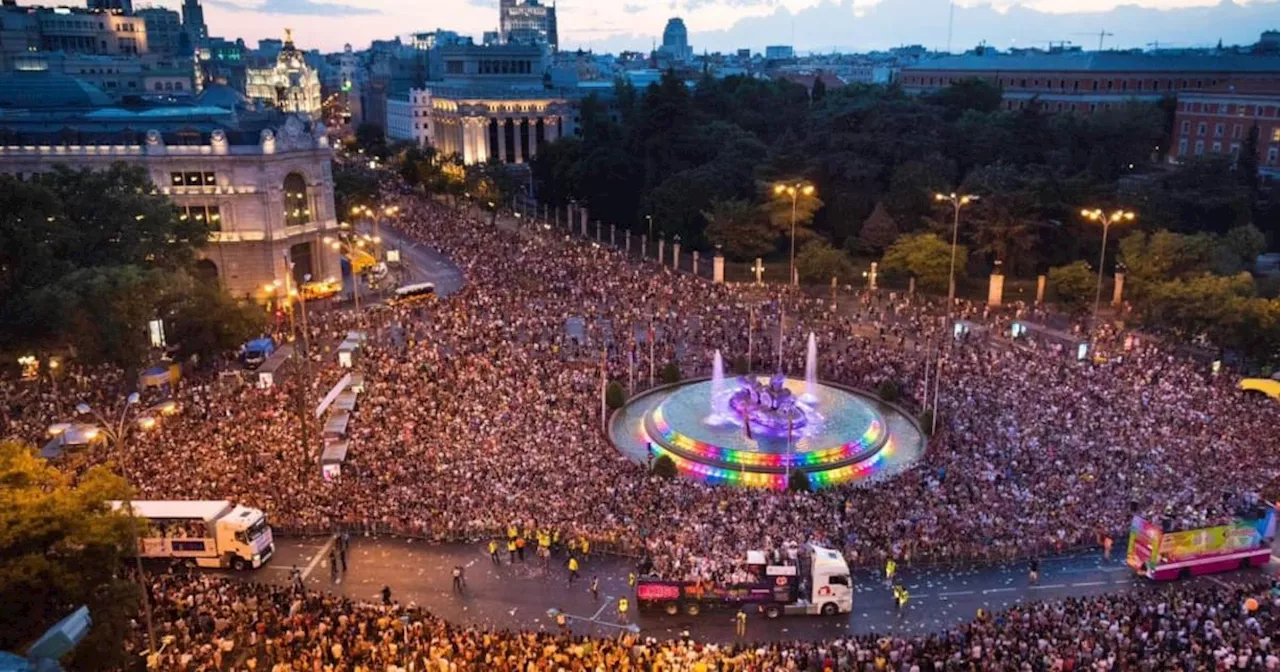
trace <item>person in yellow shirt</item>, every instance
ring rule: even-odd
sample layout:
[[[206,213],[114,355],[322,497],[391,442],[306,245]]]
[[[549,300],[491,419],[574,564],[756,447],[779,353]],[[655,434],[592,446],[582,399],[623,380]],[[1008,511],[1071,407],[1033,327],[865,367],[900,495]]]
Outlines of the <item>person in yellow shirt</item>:
[[[885,568],[885,577],[887,585],[892,585],[896,572],[896,562],[891,558],[887,560]]]
[[[588,539],[584,537],[581,541],[581,553],[584,558],[584,560],[589,553],[589,543]]]
[[[509,538],[507,542],[507,549],[509,553],[509,563],[514,564],[516,560],[517,545],[514,538]]]
[[[738,638],[745,637],[746,632],[747,614],[743,608],[740,608],[735,617],[735,631]]]
[[[578,576],[579,565],[576,557],[570,556],[568,563],[568,567],[569,573],[568,578],[568,582],[570,586]]]
[[[619,599],[617,607],[618,611],[619,623],[626,624],[628,621],[629,599],[625,597]]]
[[[493,564],[500,565],[500,559],[498,553],[498,544],[496,539],[491,539],[488,544],[488,548]]]

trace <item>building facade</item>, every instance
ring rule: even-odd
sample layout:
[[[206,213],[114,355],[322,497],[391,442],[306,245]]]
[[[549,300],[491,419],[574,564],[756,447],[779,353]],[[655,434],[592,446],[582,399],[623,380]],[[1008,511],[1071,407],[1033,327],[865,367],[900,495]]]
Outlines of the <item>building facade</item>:
[[[148,53],[148,44],[145,20],[141,17],[125,15],[112,11],[59,7],[55,8],[19,6],[6,4],[0,7],[0,54],[10,57],[35,51],[62,51],[73,53],[113,55],[134,55]]]
[[[386,107],[386,134],[389,139],[413,142],[420,147],[435,146],[435,141],[432,124],[431,92],[426,89],[411,89],[404,93],[388,96]]]
[[[692,48],[688,42],[688,34],[687,29],[682,19],[677,17],[669,20],[664,29],[662,45],[658,51],[668,58],[678,62],[684,62],[692,59]]]
[[[182,11],[182,25],[190,41],[194,47],[200,47],[204,45],[209,36],[203,13],[203,9],[199,0],[183,0]]]
[[[555,52],[558,48],[558,30],[555,7],[543,5],[537,0],[501,0],[500,4],[499,31],[498,42],[505,44],[543,45]]]
[[[144,19],[149,51],[166,56],[192,56],[193,49],[183,29],[180,16],[176,11],[158,7],[150,7],[139,10],[136,15]]]
[[[192,61],[188,60],[161,57],[157,54],[134,56],[120,56],[59,52],[37,52],[11,58],[8,62],[0,65],[0,77],[7,73],[47,72],[75,77],[100,89],[114,100],[146,94],[162,94],[176,96],[195,94],[195,73]]]
[[[1121,52],[1069,52],[1013,55],[969,54],[925,61],[901,70],[899,82],[907,93],[930,93],[966,79],[982,79],[1002,89],[1005,109],[1023,109],[1034,107],[1044,111],[1086,113],[1123,105],[1130,101],[1155,101],[1184,92],[1212,88],[1226,83],[1280,77],[1280,58],[1263,56],[1227,54],[1193,54],[1161,55]]]
[[[88,114],[44,113],[47,122],[56,121],[64,130],[52,134],[29,121],[17,122],[0,117],[0,171],[28,178],[61,164],[80,169],[104,169],[116,161],[144,165],[159,192],[172,200],[178,217],[192,217],[210,222],[214,230],[207,245],[199,250],[198,271],[221,280],[230,293],[262,300],[267,298],[265,288],[275,283],[296,287],[306,279],[342,281],[339,257],[322,239],[339,228],[334,209],[331,152],[324,128],[293,115],[265,125],[239,123],[219,108],[179,108],[155,114],[111,110]],[[151,127],[140,134],[117,129]]]
[[[1256,126],[1257,131],[1256,154],[1260,174],[1270,178],[1280,177],[1280,78],[1272,80],[1255,80],[1243,83],[1226,85],[1202,91],[1183,92],[1178,95],[1173,135],[1167,160],[1177,163],[1202,157],[1227,156],[1234,164],[1248,145],[1248,139]]]
[[[302,53],[294,46],[290,32],[286,30],[286,39],[274,65],[266,68],[247,68],[246,73],[246,94],[250,99],[262,102],[283,112],[308,115],[315,120],[321,115],[322,95],[318,74],[306,63]]]

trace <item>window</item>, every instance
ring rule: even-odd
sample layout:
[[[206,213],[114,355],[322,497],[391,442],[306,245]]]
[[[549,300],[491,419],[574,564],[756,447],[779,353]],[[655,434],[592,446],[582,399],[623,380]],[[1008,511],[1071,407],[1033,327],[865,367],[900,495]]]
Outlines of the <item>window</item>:
[[[175,215],[179,221],[195,220],[196,222],[207,223],[212,231],[221,231],[221,219],[219,206],[213,205],[187,205],[175,207]]]
[[[1224,124],[1220,123],[1216,123],[1214,130],[1214,137],[1223,137],[1224,131]]]
[[[1218,114],[1228,114],[1228,105],[1225,103],[1220,103],[1218,106]]]
[[[1280,126],[1272,129],[1271,136],[1271,142],[1280,142]]]
[[[284,213],[286,226],[298,226],[310,221],[310,215],[307,199],[307,186],[304,178],[299,173],[291,173],[284,179]]]
[[[446,62],[446,73],[449,74],[459,75],[464,74],[464,63],[460,60],[451,60]]]
[[[1207,125],[1204,121],[1197,124],[1197,135],[1202,136],[1206,134],[1207,130]]]
[[[1204,140],[1197,140],[1194,149],[1194,153],[1196,156],[1200,156],[1204,154]]]
[[[1232,134],[1232,139],[1242,139],[1242,124],[1234,124]]]
[[[1212,153],[1216,154],[1220,154],[1222,150],[1222,143],[1215,141],[1212,145],[1211,149]]]
[[[1178,143],[1178,148],[1177,155],[1180,157],[1187,155],[1188,141],[1186,138],[1181,138]]]
[[[1277,161],[1278,154],[1280,154],[1280,150],[1275,147],[1272,147],[1268,149],[1266,164],[1270,166],[1276,165]]]
[[[1185,120],[1181,124],[1181,135],[1188,135],[1190,130],[1190,122]]]
[[[1239,156],[1241,147],[1240,143],[1232,143],[1230,147],[1230,155],[1231,161],[1234,165],[1238,160]]]
[[[828,576],[828,585],[837,585],[850,586],[850,577],[841,575],[839,576]]]

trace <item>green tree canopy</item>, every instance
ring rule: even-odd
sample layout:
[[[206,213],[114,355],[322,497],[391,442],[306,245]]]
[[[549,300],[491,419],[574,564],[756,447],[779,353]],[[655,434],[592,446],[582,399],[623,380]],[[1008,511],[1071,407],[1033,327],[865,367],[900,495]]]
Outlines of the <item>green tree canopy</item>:
[[[796,269],[801,281],[814,284],[824,284],[829,282],[833,276],[839,281],[850,282],[854,273],[853,265],[845,251],[835,248],[821,240],[811,240],[796,255]]]
[[[926,233],[902,236],[887,250],[880,265],[885,271],[906,273],[915,277],[923,288],[935,291],[946,291],[949,285],[951,262],[951,245],[935,234]],[[967,263],[968,250],[963,246],[957,246],[955,258],[957,278]]]
[[[266,315],[262,307],[243,301],[237,301],[215,284],[200,283],[184,277],[177,280],[180,284],[172,299],[175,304],[164,308],[167,340],[177,344],[177,354],[182,358],[195,357],[203,364],[211,364],[216,356],[231,351],[264,332],[266,325]]]
[[[858,238],[859,248],[866,251],[879,254],[885,250],[898,238],[899,232],[898,226],[882,202],[875,207],[872,213],[863,223]]]
[[[1047,275],[1047,284],[1057,301],[1069,311],[1080,312],[1087,308],[1096,295],[1097,274],[1085,261],[1077,261],[1067,265],[1051,268]]]
[[[130,619],[135,616],[140,595],[136,585],[122,578],[122,555],[133,546],[130,519],[109,510],[106,501],[124,499],[128,490],[123,480],[104,467],[93,467],[75,481],[46,464],[31,448],[12,442],[0,442],[0,585],[0,650],[21,651],[47,629],[81,605],[88,606],[94,623],[87,637],[75,650],[67,669],[84,670],[126,669],[133,666],[122,645],[131,635]]]
[[[766,256],[775,250],[778,238],[777,231],[769,226],[762,211],[746,200],[713,200],[710,208],[701,213],[708,223],[706,235],[712,244],[721,245],[726,256],[732,259],[741,261]]]

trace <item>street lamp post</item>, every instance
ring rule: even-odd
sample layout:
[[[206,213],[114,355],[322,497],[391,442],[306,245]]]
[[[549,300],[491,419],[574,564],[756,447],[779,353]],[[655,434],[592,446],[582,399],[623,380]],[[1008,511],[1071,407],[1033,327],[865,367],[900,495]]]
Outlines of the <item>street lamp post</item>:
[[[947,194],[935,193],[935,200],[939,202],[948,202],[953,206],[954,210],[949,279],[948,306],[948,319],[951,313],[951,308],[954,303],[956,288],[955,275],[955,266],[958,243],[958,228],[961,209],[975,201],[979,200],[980,197],[973,195],[960,195],[953,192]]]
[[[1137,217],[1132,211],[1118,210],[1107,214],[1102,209],[1083,209],[1080,214],[1086,219],[1101,223],[1104,227],[1095,297],[1095,303],[1092,316],[1090,335],[1092,339],[1096,337],[1096,331],[1100,302],[1103,275],[1109,230],[1112,225],[1121,222],[1131,222]]]
[[[789,196],[792,204],[791,214],[790,241],[790,262],[791,284],[798,285],[798,278],[795,266],[795,239],[797,220],[797,211],[798,201],[801,196],[813,196],[816,191],[814,185],[804,182],[797,182],[793,184],[775,184],[774,189],[775,196]]]
[[[953,225],[953,233],[951,247],[949,278],[949,288],[944,332],[951,329],[952,319],[956,289],[955,268],[958,244],[958,228],[961,209],[980,198],[974,195],[963,195],[952,192],[948,194],[935,193],[935,201],[950,203],[954,208]],[[940,345],[934,384],[933,419],[931,433],[936,430],[941,377],[942,371],[942,351]],[[954,338],[948,338],[949,349],[954,342]],[[926,387],[926,409],[928,408]]]
[[[141,592],[148,637],[148,669],[152,666],[157,651],[155,632],[147,582],[138,541],[139,537],[137,521],[132,504],[132,488],[121,459],[120,474],[126,485],[124,508],[130,519],[131,536],[134,544],[133,552],[135,557],[138,582]],[[113,424],[99,412],[83,402],[76,406],[76,411],[81,415],[89,415],[98,421],[102,432],[115,450],[123,458],[129,427],[129,410],[140,401],[139,393],[133,392],[126,397],[118,420]],[[142,426],[154,426],[154,419],[150,423]],[[135,416],[136,421],[144,418]]]

